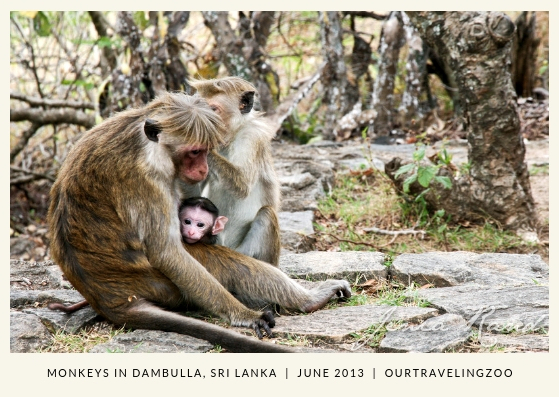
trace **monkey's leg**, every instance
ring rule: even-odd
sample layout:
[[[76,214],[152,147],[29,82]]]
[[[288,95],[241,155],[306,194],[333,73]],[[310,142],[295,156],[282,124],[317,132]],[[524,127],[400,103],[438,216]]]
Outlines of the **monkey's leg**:
[[[208,323],[195,319],[183,316],[173,312],[169,312],[157,307],[146,301],[138,301],[136,304],[124,310],[114,310],[111,316],[113,322],[124,325],[128,328],[149,329],[175,332],[188,335],[206,340],[213,344],[222,346],[233,352],[289,353],[295,351],[287,347],[260,341],[254,338],[245,336],[233,331]]]
[[[191,255],[196,259],[229,291],[240,301],[251,308],[260,308],[272,304],[277,304],[287,309],[291,309],[309,313],[320,309],[332,298],[337,296],[350,297],[351,291],[349,283],[345,280],[328,280],[309,290],[303,287],[277,268],[239,253],[224,246],[214,245],[195,244],[191,245],[185,244],[184,246]]]
[[[235,250],[243,254],[271,264],[277,267],[279,264],[279,259],[281,247],[279,224],[277,216],[273,208],[269,206],[263,206],[257,213],[243,241]]]

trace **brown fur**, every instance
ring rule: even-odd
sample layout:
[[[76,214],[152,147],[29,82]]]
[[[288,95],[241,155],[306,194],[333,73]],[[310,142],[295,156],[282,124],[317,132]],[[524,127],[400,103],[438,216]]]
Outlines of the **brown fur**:
[[[52,188],[48,219],[50,229],[51,257],[59,264],[67,278],[96,311],[112,322],[132,328],[155,329],[182,333],[205,339],[235,351],[284,352],[290,349],[243,336],[229,330],[161,309],[177,310],[193,305],[226,319],[233,325],[251,327],[261,337],[261,328],[270,335],[274,320],[270,313],[250,309],[239,302],[258,307],[270,303],[304,311],[316,310],[337,294],[351,295],[346,281],[330,281],[311,291],[305,290],[276,269],[223,247],[196,244],[182,246],[177,214],[179,196],[174,181],[179,178],[188,183],[197,183],[207,175],[206,152],[219,142],[222,131],[221,121],[203,100],[178,94],[167,94],[143,108],[124,111],[89,131],[80,139],[66,159]],[[148,139],[145,121],[148,116],[163,127],[155,139]]]

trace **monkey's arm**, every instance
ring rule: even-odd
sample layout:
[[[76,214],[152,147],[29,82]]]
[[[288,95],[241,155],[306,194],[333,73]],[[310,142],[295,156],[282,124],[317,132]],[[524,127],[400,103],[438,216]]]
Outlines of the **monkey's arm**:
[[[216,173],[220,179],[232,193],[241,199],[246,198],[249,194],[252,187],[256,181],[256,173],[253,171],[254,165],[249,165],[245,167],[242,165],[236,165],[230,162],[216,151],[211,151],[208,157],[208,164],[211,171]]]

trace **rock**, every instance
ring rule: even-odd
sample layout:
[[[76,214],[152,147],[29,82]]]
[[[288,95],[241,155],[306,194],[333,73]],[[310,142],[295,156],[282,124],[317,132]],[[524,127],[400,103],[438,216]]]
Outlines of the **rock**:
[[[315,147],[305,147],[303,153],[300,146],[285,144],[274,144],[274,166],[281,184],[282,198],[281,209],[288,212],[313,211],[317,209],[317,200],[331,191],[334,179],[334,165],[329,159],[328,151]]]
[[[42,289],[44,290],[58,288],[66,288],[70,285],[67,281],[63,280],[62,273],[59,267],[51,261],[41,262],[33,262],[18,260],[10,260],[10,281],[11,289]]]
[[[475,325],[481,328],[481,331],[500,332],[509,332],[514,331],[526,333],[541,328],[547,329],[549,325],[549,288],[545,286],[499,287],[462,286],[438,288],[423,290],[418,290],[414,292],[417,296],[425,299],[435,307],[441,309],[445,312],[461,315],[470,325]]]
[[[386,279],[388,272],[388,268],[384,265],[385,255],[379,252],[360,252],[356,251],[340,252],[324,252],[314,251],[301,254],[289,254],[280,257],[280,269],[293,278],[308,278],[313,280],[339,279],[343,278],[353,283],[362,282],[372,278],[381,279]]]
[[[72,313],[70,315],[60,311],[52,310],[45,308],[33,308],[23,309],[23,312],[36,315],[49,330],[51,333],[62,330],[68,333],[73,334],[84,328],[85,326],[94,324],[96,322],[101,318],[91,307],[88,306]]]
[[[290,250],[297,252],[305,252],[311,250],[314,239],[307,238],[307,236],[312,235],[314,231],[312,223],[314,218],[314,215],[312,211],[305,211],[301,212],[282,212],[278,213],[278,219],[280,227],[281,241],[282,246]]]
[[[41,347],[47,345],[51,340],[51,336],[48,330],[37,316],[30,314],[18,312],[10,312],[10,352],[15,353],[19,353],[34,352]]]
[[[390,269],[390,273],[394,279],[405,284],[414,282],[420,285],[431,284],[437,287],[446,287],[460,285],[484,285],[491,286],[508,285],[512,286],[527,285],[534,285],[534,280],[541,282],[547,282],[549,275],[549,266],[537,255],[501,254],[479,254],[467,252],[432,252],[419,254],[403,254],[396,257]]]
[[[425,353],[434,352],[443,352],[447,349],[460,345],[467,341],[470,334],[470,328],[461,316],[453,314],[445,314],[440,316],[431,318],[419,325],[393,331],[388,331],[384,338],[380,343],[379,350],[385,352],[421,352]]]
[[[279,181],[282,186],[286,186],[290,188],[299,190],[312,184],[316,182],[317,179],[311,174],[308,172],[303,172],[305,173],[293,175],[281,177],[280,176]]]
[[[344,307],[328,310],[321,310],[307,315],[291,316],[282,316],[276,319],[276,324],[274,328],[274,334],[281,336],[293,335],[306,337],[310,339],[321,339],[335,343],[352,338],[352,334],[364,331],[372,326],[400,320],[413,322],[422,320],[437,315],[436,309],[413,307],[363,305]]]
[[[13,259],[13,257],[23,257],[26,255],[28,258],[30,252],[36,247],[36,243],[30,239],[23,236],[18,237],[14,237],[10,238],[10,255]]]
[[[10,290],[10,307],[13,308],[22,307],[31,305],[44,304],[52,302],[59,303],[76,303],[84,300],[83,296],[76,290]]]
[[[313,225],[314,215],[312,211],[305,211],[301,212],[278,212],[278,218],[281,232],[290,232],[302,234],[307,235],[314,233]]]
[[[89,353],[204,353],[212,349],[213,345],[206,341],[189,336],[172,332],[157,331],[149,330],[136,330],[131,332],[117,335],[109,342],[97,345],[90,350]]]
[[[524,335],[510,335],[500,334],[482,333],[479,339],[479,341],[482,347],[498,349],[503,348],[506,352],[525,351],[532,351],[536,350],[543,351],[549,351],[549,337],[546,335],[528,334]]]

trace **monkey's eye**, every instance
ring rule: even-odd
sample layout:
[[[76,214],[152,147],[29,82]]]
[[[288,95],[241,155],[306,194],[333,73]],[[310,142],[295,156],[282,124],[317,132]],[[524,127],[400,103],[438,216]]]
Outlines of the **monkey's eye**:
[[[190,152],[191,154],[196,155],[197,155],[201,153],[201,150],[194,150]]]
[[[197,222],[197,227],[202,228],[206,227],[205,226],[205,224],[200,222],[198,224]]]
[[[185,219],[184,222],[184,224],[189,225],[191,224],[191,220],[189,219]]]

